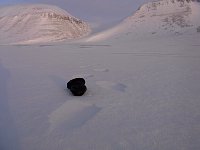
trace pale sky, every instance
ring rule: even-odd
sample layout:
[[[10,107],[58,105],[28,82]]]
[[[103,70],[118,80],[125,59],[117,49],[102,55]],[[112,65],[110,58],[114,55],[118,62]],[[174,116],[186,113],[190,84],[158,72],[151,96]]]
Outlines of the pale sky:
[[[71,14],[81,19],[85,20],[89,22],[96,22],[94,21],[106,23],[107,22],[118,21],[123,19],[130,15],[135,11],[136,11],[139,6],[144,3],[151,0],[0,0],[0,4],[3,5],[9,4],[30,3],[41,3],[57,5]]]

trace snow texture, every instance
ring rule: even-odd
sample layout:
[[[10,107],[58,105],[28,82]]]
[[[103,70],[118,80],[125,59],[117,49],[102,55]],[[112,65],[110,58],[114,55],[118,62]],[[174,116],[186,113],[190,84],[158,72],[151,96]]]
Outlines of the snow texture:
[[[104,41],[84,42],[87,38],[81,41],[68,43],[64,42],[56,43],[28,45],[0,45],[0,150],[147,150],[199,150],[200,148],[200,78],[200,34],[190,30],[190,34],[183,34],[178,36],[173,34],[161,37],[152,35],[148,37],[135,39],[134,31],[128,35],[121,32],[118,38],[114,37]],[[80,97],[73,97],[66,88],[66,83],[74,77],[85,77],[88,89],[84,96]],[[187,5],[192,5],[196,2],[188,2]]]
[[[15,46],[0,46],[0,140],[0,150],[68,150],[72,149],[79,150],[114,150],[118,149],[131,150],[135,149],[140,150],[145,149],[152,150],[159,149],[168,150],[175,149],[198,150],[200,147],[200,129],[199,125],[200,107],[199,95],[200,83],[200,67],[199,69],[200,58],[199,43],[200,35],[194,35],[186,36],[182,35],[177,37],[161,38],[154,38],[146,40],[139,40],[129,41],[128,36],[126,42],[117,40],[97,43],[99,45],[87,45],[91,48],[80,48],[81,43],[70,44],[62,43],[53,45]],[[80,97],[73,97],[70,92],[66,89],[66,83],[75,76],[86,77],[86,82],[88,90],[84,96]],[[107,44],[111,46],[103,46]]]

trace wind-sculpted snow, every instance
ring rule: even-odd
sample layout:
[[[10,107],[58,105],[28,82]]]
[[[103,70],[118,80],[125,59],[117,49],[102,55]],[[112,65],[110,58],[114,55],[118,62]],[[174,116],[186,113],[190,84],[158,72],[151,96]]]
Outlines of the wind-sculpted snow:
[[[66,44],[68,43],[46,45],[12,46],[0,46],[0,150],[199,150],[200,144],[200,108],[200,69],[199,65],[200,61],[200,43],[199,45],[200,34],[191,34],[193,35],[172,36],[168,37],[137,40],[129,40],[128,37],[111,41],[91,43],[78,43]],[[77,77],[83,77],[86,81],[88,89],[84,96],[78,97],[74,97],[66,88],[66,84],[70,80]]]
[[[88,24],[72,16],[65,11],[55,6],[43,5],[21,5],[6,7],[0,9],[0,44],[21,43],[38,43],[64,40],[75,39],[79,38],[88,34],[90,30]]]
[[[131,38],[146,37],[151,37],[157,35],[161,36],[166,35],[175,35],[190,34],[197,33],[197,27],[200,26],[199,16],[200,14],[200,4],[198,1],[186,0],[160,0],[158,1],[150,2],[143,5],[131,16],[127,18],[121,23],[115,27],[94,36],[88,39],[88,41],[93,41],[106,39],[110,37],[114,37],[117,38],[122,32],[124,36],[130,36]]]

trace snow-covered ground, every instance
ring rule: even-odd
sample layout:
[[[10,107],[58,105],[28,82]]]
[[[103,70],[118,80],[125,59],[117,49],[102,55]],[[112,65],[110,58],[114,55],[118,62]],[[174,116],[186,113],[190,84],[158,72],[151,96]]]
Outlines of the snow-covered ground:
[[[200,150],[200,108],[200,40],[199,21],[195,20],[199,14],[199,3],[189,1],[186,6],[192,9],[187,9],[188,17],[183,13],[177,15],[182,17],[181,22],[189,21],[193,26],[176,27],[166,24],[169,29],[175,29],[169,32],[158,29],[156,33],[146,32],[142,30],[146,23],[153,27],[153,23],[149,17],[144,23],[135,24],[139,28],[141,24],[141,32],[137,32],[133,22],[138,18],[133,16],[126,19],[122,24],[112,29],[75,42],[67,42],[27,45],[0,45],[0,150]],[[66,83],[74,77],[82,77],[86,79],[86,85],[88,89],[85,95],[81,97],[74,97],[66,88]],[[163,16],[158,16],[152,20],[158,25],[161,25]],[[182,34],[174,34],[177,30]],[[172,15],[164,15],[164,17],[169,17]],[[181,7],[181,9],[185,10],[185,7]]]
[[[188,36],[177,36],[165,38],[132,41],[128,39],[94,43],[60,43],[52,45],[12,46],[0,46],[0,150],[7,150],[103,150],[142,150],[146,149],[151,150],[166,150],[175,149],[198,150],[200,147],[200,119],[200,91],[200,50],[199,40],[200,34]],[[73,97],[66,89],[66,83],[74,77],[85,77],[88,89],[87,93],[82,97]]]

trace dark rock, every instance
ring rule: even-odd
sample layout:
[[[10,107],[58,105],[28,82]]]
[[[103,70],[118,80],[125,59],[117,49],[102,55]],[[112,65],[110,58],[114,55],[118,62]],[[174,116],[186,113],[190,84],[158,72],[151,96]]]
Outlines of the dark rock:
[[[87,88],[85,85],[77,86],[79,85],[76,85],[72,86],[70,90],[74,96],[81,96],[86,92]]]
[[[86,92],[87,88],[85,85],[85,80],[82,78],[77,78],[70,80],[67,84],[67,88],[71,91],[74,96],[81,96]]]

